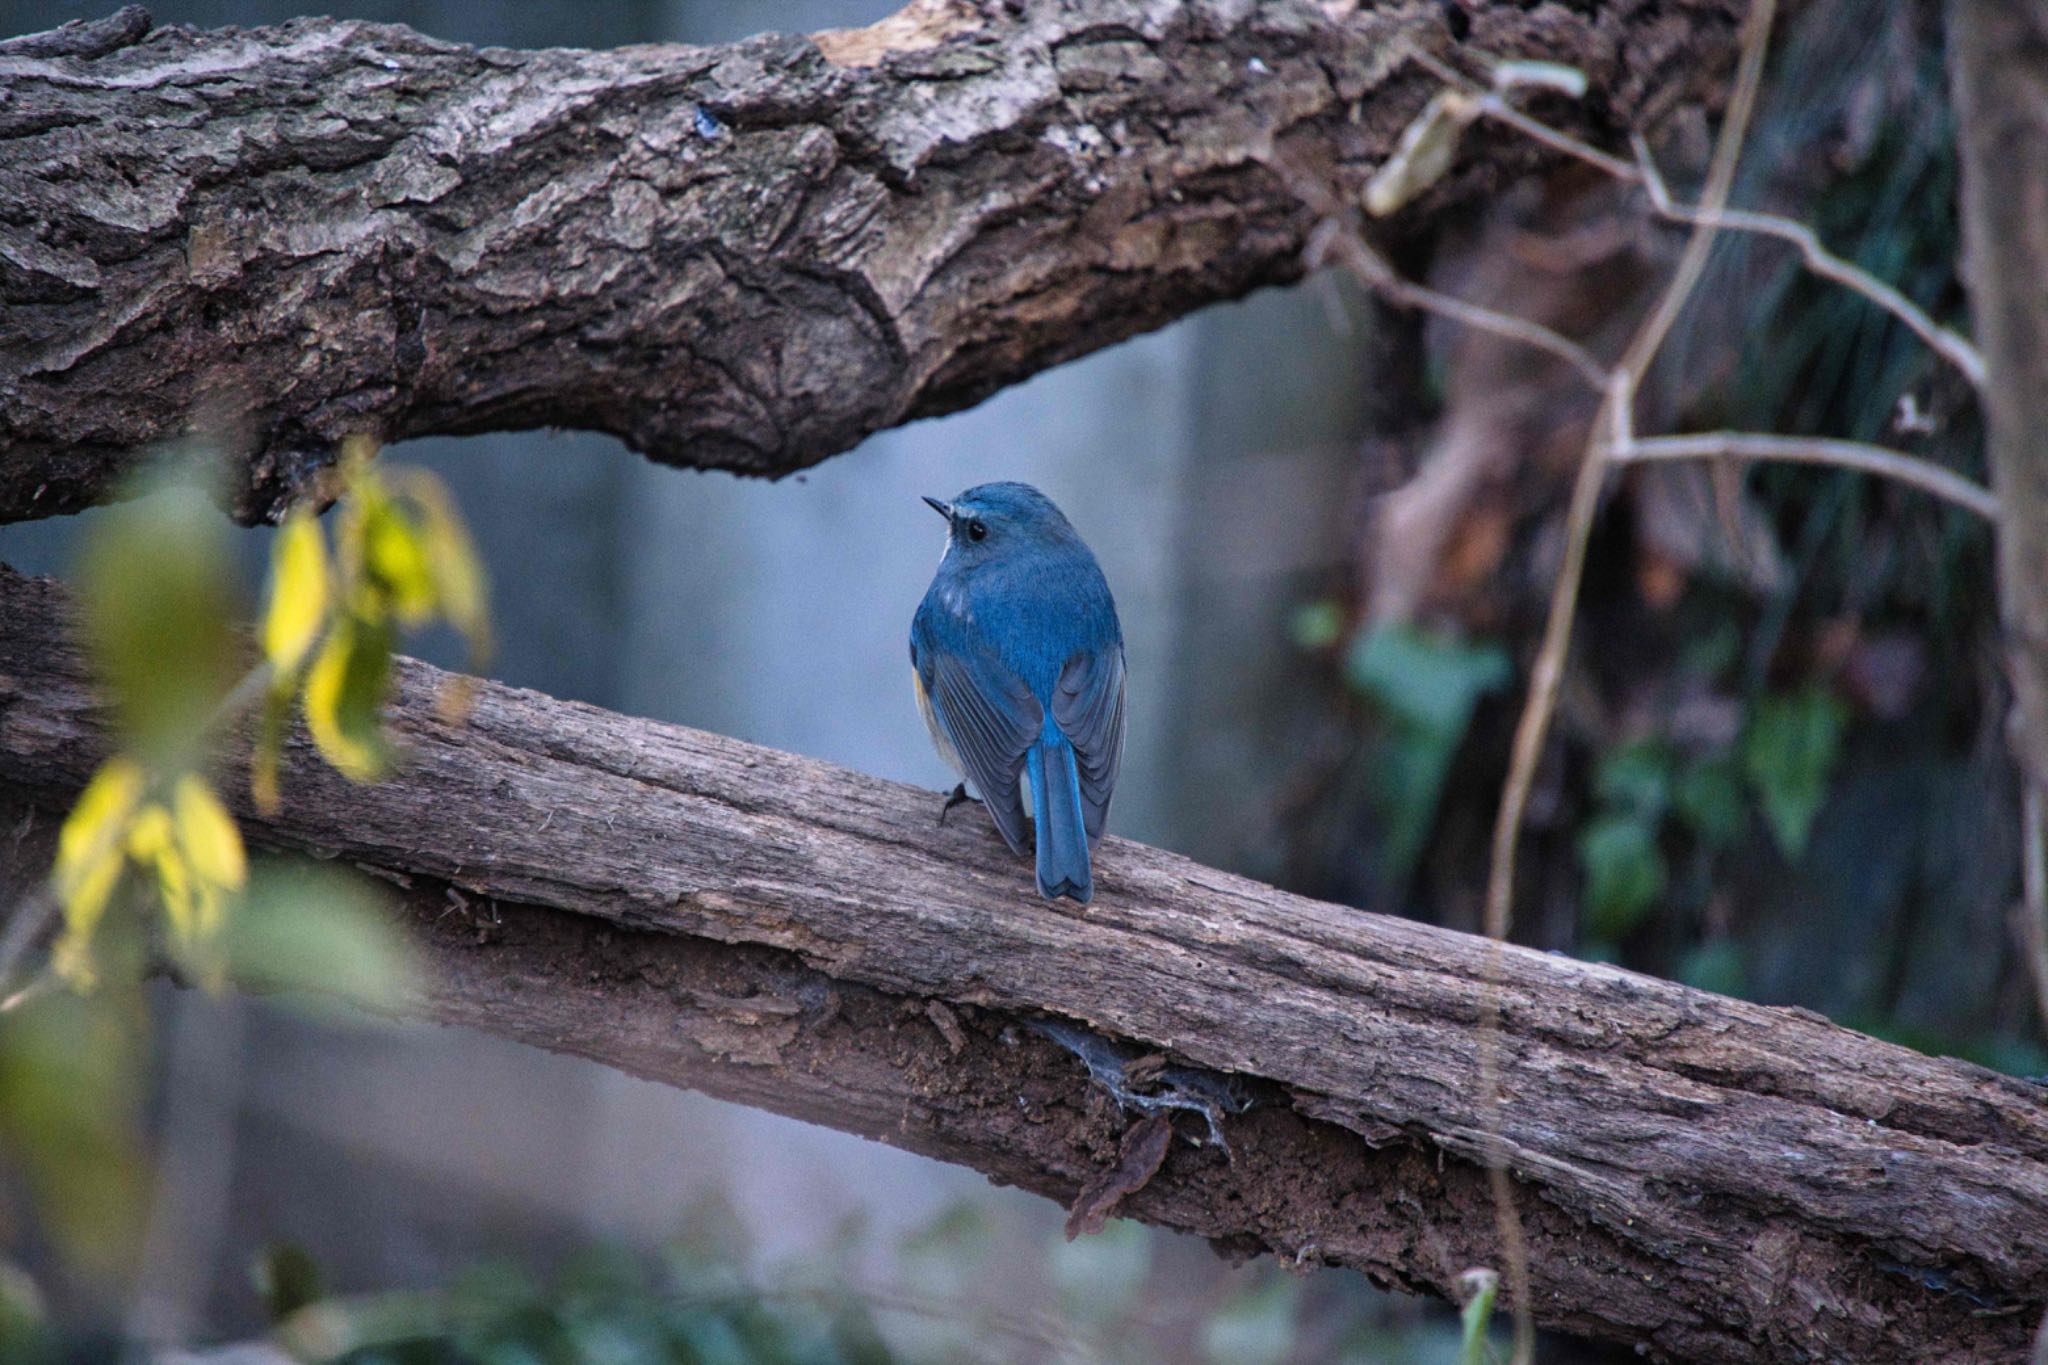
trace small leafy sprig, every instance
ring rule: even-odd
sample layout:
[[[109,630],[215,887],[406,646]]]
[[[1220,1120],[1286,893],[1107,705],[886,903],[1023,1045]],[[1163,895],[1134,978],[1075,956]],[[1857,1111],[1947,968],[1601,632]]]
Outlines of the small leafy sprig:
[[[270,595],[261,638],[271,676],[250,777],[252,797],[265,814],[277,810],[281,800],[277,784],[283,742],[295,701],[302,701],[309,732],[322,757],[352,780],[371,783],[385,775],[393,757],[380,720],[392,679],[393,644],[399,628],[416,630],[443,621],[466,636],[474,668],[489,656],[491,644],[484,575],[471,539],[442,483],[421,469],[380,470],[370,462],[374,447],[364,442],[345,445],[342,464],[344,495],[336,512],[333,554],[313,513],[302,506],[289,514],[274,544]],[[443,699],[446,710],[459,716],[468,698],[460,692]]]
[[[273,545],[259,661],[232,683],[238,643],[232,622],[229,558],[218,513],[192,483],[175,483],[117,509],[88,544],[81,586],[86,642],[113,701],[118,746],[91,779],[60,830],[50,887],[64,923],[50,963],[57,977],[82,991],[97,983],[96,943],[108,909],[125,888],[153,892],[168,921],[167,947],[187,973],[216,990],[226,976],[219,935],[248,879],[248,859],[239,829],[205,771],[212,731],[262,700],[249,780],[252,801],[265,814],[279,808],[281,754],[294,710],[302,707],[313,743],[323,758],[351,780],[370,783],[388,774],[394,755],[382,725],[398,632],[446,622],[465,636],[475,665],[487,658],[490,646],[486,582],[474,545],[442,483],[423,470],[375,467],[375,443],[359,437],[343,444],[332,553],[315,514],[303,505],[290,512]],[[459,715],[467,696],[445,697],[447,710]]]

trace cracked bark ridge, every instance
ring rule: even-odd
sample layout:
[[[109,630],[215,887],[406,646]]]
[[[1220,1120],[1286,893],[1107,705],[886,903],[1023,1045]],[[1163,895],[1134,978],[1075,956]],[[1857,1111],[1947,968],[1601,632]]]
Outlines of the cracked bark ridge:
[[[810,465],[889,425],[970,405],[1008,383],[1218,300],[1297,275],[1307,214],[1258,162],[1276,144],[1356,190],[1434,84],[1402,55],[1417,45],[1471,66],[1482,53],[1548,58],[1589,72],[1588,130],[1613,135],[1697,88],[1729,50],[1744,0],[1608,0],[1600,5],[1269,0],[1161,5],[1140,0],[922,0],[871,30],[609,51],[472,49],[387,25],[312,19],[246,30],[150,29],[138,10],[0,45],[0,521],[67,512],[112,497],[138,449],[198,431],[227,448],[236,515],[265,520],[319,482],[336,440],[556,426],[602,430],[662,461],[774,476]],[[1472,162],[1411,212],[1419,219],[1534,161],[1526,142],[1482,136]]]
[[[1083,912],[1044,902],[983,820],[934,826],[936,795],[723,738],[480,682],[468,726],[444,723],[435,705],[449,675],[405,660],[391,722],[409,757],[401,778],[358,788],[322,766],[301,734],[288,747],[279,815],[239,813],[254,840],[458,887],[464,894],[567,912],[558,923],[701,955],[716,971],[767,953],[813,987],[759,990],[712,975],[677,993],[592,978],[569,949],[538,990],[529,971],[476,958],[464,1018],[628,1067],[830,1121],[902,1142],[1062,1197],[1116,1163],[1125,1120],[1101,1113],[1040,1143],[1017,1126],[1015,1093],[983,1106],[986,1079],[1027,1097],[1077,1094],[1083,1063],[1068,1056],[1058,1083],[981,1061],[991,1033],[1043,1059],[1049,1030],[989,1022],[1071,1020],[1147,1054],[1240,1079],[1264,1101],[1222,1120],[1235,1160],[1177,1143],[1126,1210],[1248,1251],[1355,1268],[1379,1282],[1449,1296],[1464,1269],[1496,1260],[1481,1154],[1487,1143],[1476,1084],[1477,1023],[1487,983],[1485,940],[1288,895],[1121,839],[1101,845],[1097,900]],[[1892,1046],[1799,1012],[1721,998],[1601,965],[1509,948],[1502,969],[1503,1142],[1527,1228],[1535,1309],[1545,1324],[1688,1362],[2018,1360],[2048,1300],[2048,1088]],[[76,794],[105,744],[105,724],[54,585],[0,571],[0,787],[54,811]],[[844,1001],[886,996],[924,1071],[848,1078],[847,1117],[833,1118],[835,1038],[822,1002],[836,990]]]

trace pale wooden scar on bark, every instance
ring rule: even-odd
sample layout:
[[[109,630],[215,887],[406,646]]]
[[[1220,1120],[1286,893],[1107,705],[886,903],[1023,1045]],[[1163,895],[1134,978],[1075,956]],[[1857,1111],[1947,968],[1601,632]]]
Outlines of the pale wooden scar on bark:
[[[1487,55],[1547,58],[1585,69],[1597,93],[1575,108],[1590,130],[1613,136],[1709,84],[1744,8],[1740,0],[1615,0],[1592,7],[1286,0],[1160,5],[1134,0],[924,1],[870,29],[705,47],[654,45],[609,51],[472,49],[394,26],[312,19],[247,30],[152,29],[141,12],[0,44],[0,521],[63,513],[112,497],[139,449],[198,430],[228,447],[232,501],[243,520],[271,518],[329,468],[335,441],[554,426],[605,430],[661,461],[774,475],[808,466],[891,424],[961,408],[1037,371],[1264,284],[1295,278],[1312,216],[1262,163],[1276,147],[1355,191],[1437,84],[1406,55],[1419,46],[1479,73]],[[1409,212],[1411,226],[1534,162],[1526,141],[1482,135],[1464,167]]]

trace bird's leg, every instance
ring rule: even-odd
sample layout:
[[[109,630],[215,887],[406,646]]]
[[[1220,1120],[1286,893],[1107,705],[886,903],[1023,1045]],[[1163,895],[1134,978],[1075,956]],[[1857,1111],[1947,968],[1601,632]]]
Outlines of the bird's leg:
[[[978,803],[978,798],[969,795],[964,782],[960,782],[946,798],[938,818],[938,825],[943,826],[951,809],[960,804],[973,802]]]

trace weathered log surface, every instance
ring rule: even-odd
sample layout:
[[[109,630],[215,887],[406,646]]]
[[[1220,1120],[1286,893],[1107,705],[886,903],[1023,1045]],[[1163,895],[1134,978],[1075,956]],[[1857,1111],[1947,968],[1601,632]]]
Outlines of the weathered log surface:
[[[448,882],[475,895],[566,910],[638,932],[685,937],[721,963],[771,948],[799,979],[945,1003],[969,1020],[1054,1015],[1256,1084],[1268,1102],[1224,1124],[1230,1135],[1272,1132],[1285,1161],[1312,1159],[1325,1185],[1278,1160],[1221,1175],[1213,1153],[1177,1150],[1139,1215],[1441,1293],[1466,1266],[1492,1260],[1477,1157],[1484,1142],[1474,1076],[1486,945],[1473,937],[1300,898],[1123,840],[1104,842],[1092,907],[1046,904],[982,820],[934,826],[937,796],[786,754],[485,683],[466,727],[450,727],[434,710],[446,674],[406,662],[392,723],[411,753],[404,777],[375,787],[350,786],[294,742],[278,818],[244,816],[258,840]],[[1543,1322],[1685,1360],[2001,1361],[2015,1359],[2048,1298],[2048,1088],[1874,1041],[1810,1014],[1725,999],[1603,966],[1509,948],[1503,970],[1504,1143],[1528,1223],[1535,1304]],[[1070,1189],[1075,1173],[979,1109],[976,1066],[869,1078],[878,1095],[840,1094],[820,1013],[784,1011],[785,1039],[713,1082],[698,1079],[726,1044],[639,984],[619,994],[569,973],[492,982],[488,962],[448,989],[445,1012],[642,1070],[771,1104],[780,1084],[744,1070],[822,1052],[779,1105],[868,1133],[894,1122],[898,1139],[1038,1188]],[[81,785],[103,744],[103,716],[65,631],[58,588],[0,570],[0,784],[54,804]]]
[[[65,512],[111,497],[137,449],[200,429],[230,447],[236,514],[271,518],[328,466],[335,440],[557,426],[600,429],[665,462],[777,475],[817,462],[883,427],[972,404],[1007,383],[1261,284],[1294,278],[1310,215],[1259,161],[1276,146],[1356,189],[1434,87],[1405,54],[1419,46],[1471,67],[1484,53],[1549,58],[1589,72],[1588,126],[1611,136],[1698,87],[1728,51],[1744,0],[1613,0],[1594,7],[1285,0],[1160,5],[1137,0],[923,1],[872,30],[759,38],[726,47],[645,46],[611,51],[469,49],[393,26],[314,19],[249,30],[150,29],[141,13],[0,44],[0,522]],[[1534,155],[1526,141],[1482,137],[1482,152],[1414,212],[1470,197]]]

